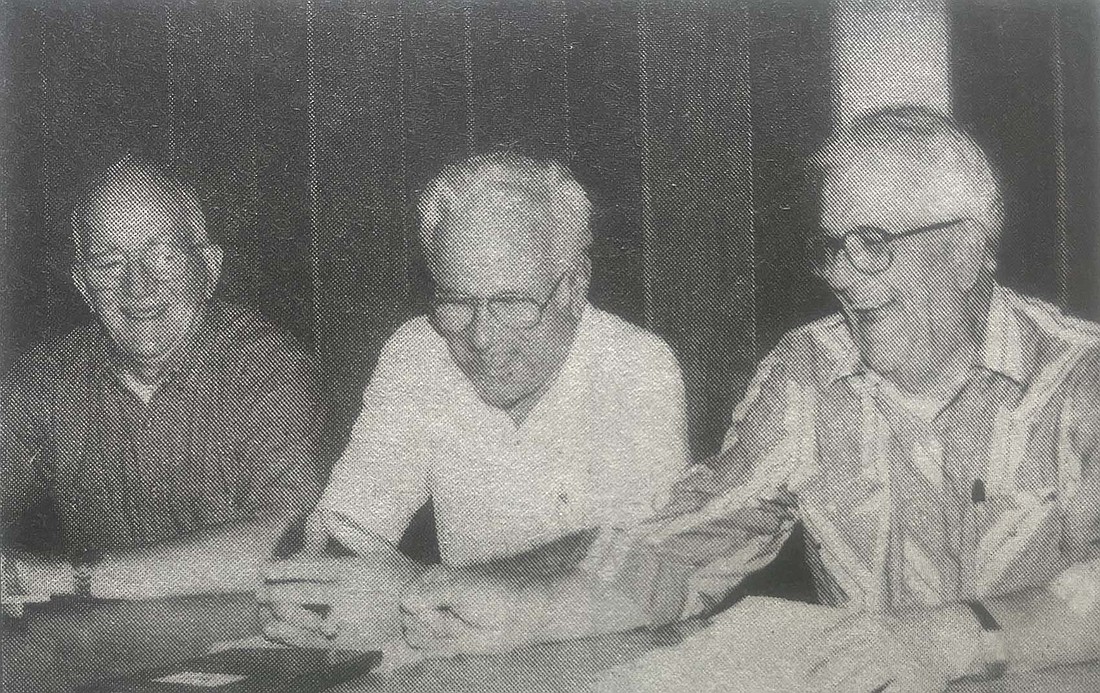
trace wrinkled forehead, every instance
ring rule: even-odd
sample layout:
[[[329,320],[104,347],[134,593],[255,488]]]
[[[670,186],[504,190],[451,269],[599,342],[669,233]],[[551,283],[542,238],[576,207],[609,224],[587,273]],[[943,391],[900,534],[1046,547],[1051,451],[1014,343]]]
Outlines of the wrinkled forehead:
[[[916,152],[902,148],[883,145],[853,148],[833,158],[822,180],[820,206],[822,227],[828,231],[843,232],[859,226],[870,225],[890,230],[903,229],[967,215],[976,206],[976,190],[957,158],[949,151]]]
[[[89,248],[98,246],[117,247],[139,247],[151,242],[162,241],[189,242],[195,234],[195,230],[189,228],[184,208],[168,191],[158,186],[138,183],[108,185],[96,191],[89,202],[87,219],[86,244]]]

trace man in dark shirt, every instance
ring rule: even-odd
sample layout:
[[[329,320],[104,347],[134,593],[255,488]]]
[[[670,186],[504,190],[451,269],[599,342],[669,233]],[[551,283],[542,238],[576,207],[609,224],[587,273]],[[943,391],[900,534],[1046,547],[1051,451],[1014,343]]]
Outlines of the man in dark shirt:
[[[98,320],[36,347],[15,364],[3,387],[2,498],[5,582],[20,581],[29,593],[59,593],[89,589],[93,595],[137,597],[250,588],[288,521],[315,503],[319,481],[316,450],[321,421],[312,366],[289,334],[266,323],[253,311],[211,299],[223,261],[221,249],[209,242],[195,191],[152,162],[130,155],[109,168],[77,206],[72,217],[76,257],[72,278]]]

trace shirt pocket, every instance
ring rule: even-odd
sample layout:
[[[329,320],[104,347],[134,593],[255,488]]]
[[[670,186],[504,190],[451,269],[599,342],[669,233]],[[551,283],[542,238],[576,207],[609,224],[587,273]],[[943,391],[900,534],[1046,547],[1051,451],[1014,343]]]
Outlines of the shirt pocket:
[[[1050,577],[1049,572],[1061,565],[1060,551],[1065,525],[1057,488],[1052,486],[1033,486],[989,495],[984,502],[976,503],[974,509],[977,521],[978,539],[975,558],[976,586],[977,595],[983,597],[1006,593],[1026,586],[1043,583]]]

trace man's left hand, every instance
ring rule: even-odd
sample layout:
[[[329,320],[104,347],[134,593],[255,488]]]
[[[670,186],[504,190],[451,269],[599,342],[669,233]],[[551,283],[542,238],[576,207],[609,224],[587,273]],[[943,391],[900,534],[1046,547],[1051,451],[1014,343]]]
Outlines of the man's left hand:
[[[544,585],[535,584],[525,585],[511,580],[490,576],[472,569],[436,566],[405,588],[401,602],[402,626],[407,643],[429,656],[447,656],[461,652],[490,652],[508,650],[536,640],[547,616],[549,605],[549,589]]]

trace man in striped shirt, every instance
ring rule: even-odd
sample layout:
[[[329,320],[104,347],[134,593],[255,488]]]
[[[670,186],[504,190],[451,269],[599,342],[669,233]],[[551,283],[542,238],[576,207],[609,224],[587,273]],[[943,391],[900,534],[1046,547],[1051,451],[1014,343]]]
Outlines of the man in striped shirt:
[[[98,597],[149,597],[167,594],[251,589],[287,522],[312,506],[319,492],[318,446],[322,416],[313,365],[289,333],[263,321],[254,311],[211,298],[221,270],[222,251],[208,239],[204,216],[194,189],[156,163],[131,154],[106,169],[77,206],[72,216],[76,260],[72,278],[97,319],[34,347],[16,362],[1,387],[3,419],[0,456],[3,484],[0,499],[7,578],[32,594],[86,591]]]
[[[777,657],[799,655],[807,688],[833,690],[930,690],[953,678],[1100,656],[1100,331],[1096,325],[1065,317],[1050,305],[1017,294],[994,281],[994,258],[1003,215],[998,183],[982,150],[948,118],[924,108],[899,107],[867,114],[834,135],[815,160],[821,174],[821,229],[811,245],[814,270],[837,294],[842,312],[793,331],[764,360],[734,418],[720,455],[695,468],[675,487],[669,504],[641,536],[616,585],[643,610],[642,622],[662,623],[706,612],[746,575],[771,562],[797,522],[806,530],[806,556],[822,603],[840,608],[822,617],[821,608],[788,603],[784,610],[806,609],[806,619],[779,619],[793,627],[760,622],[762,636],[773,626]],[[540,637],[587,622],[610,601],[577,598],[601,590],[598,577],[573,575],[574,586],[555,586],[562,608]]]

